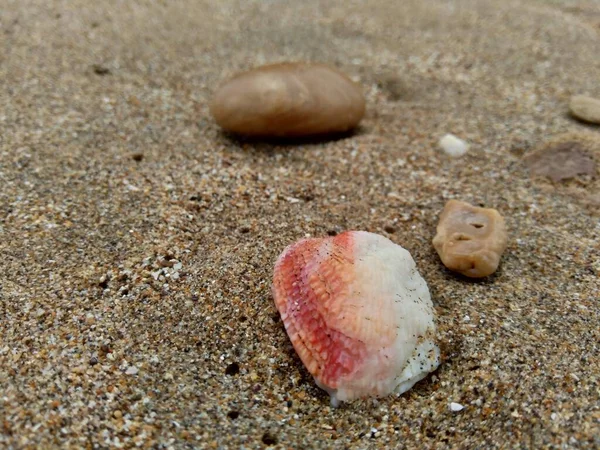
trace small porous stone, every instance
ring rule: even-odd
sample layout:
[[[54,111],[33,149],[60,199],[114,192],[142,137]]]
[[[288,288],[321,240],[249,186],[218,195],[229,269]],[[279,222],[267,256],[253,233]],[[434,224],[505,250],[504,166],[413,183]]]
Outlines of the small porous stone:
[[[583,121],[591,123],[600,124],[600,99],[590,97],[581,95],[571,97],[569,108],[572,115]]]
[[[279,63],[260,67],[235,76],[218,89],[210,105],[210,110],[217,123],[227,131],[248,136],[271,137],[297,137],[345,132],[355,127],[365,114],[365,101],[361,88],[344,74],[333,68],[323,64],[309,63]]]
[[[437,228],[437,233],[433,240],[433,244],[445,266],[451,270],[473,278],[485,277],[495,272],[499,264],[501,256],[507,245],[507,234],[503,217],[494,209],[490,209],[475,207],[467,203],[451,199],[444,207]]]
[[[564,180],[573,178],[579,175],[594,175],[596,172],[596,164],[593,158],[586,150],[582,144],[574,141],[566,141],[568,142],[557,143],[546,147],[527,155],[524,160],[532,175],[542,176],[546,177],[555,182],[559,182]]]
[[[439,145],[444,152],[453,158],[457,158],[462,156],[468,152],[469,146],[466,142],[451,134],[446,134],[439,140]]]

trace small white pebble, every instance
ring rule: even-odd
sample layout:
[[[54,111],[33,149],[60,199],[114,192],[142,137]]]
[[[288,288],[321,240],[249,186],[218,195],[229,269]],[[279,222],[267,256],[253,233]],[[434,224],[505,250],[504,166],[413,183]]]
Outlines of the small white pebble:
[[[464,409],[464,406],[458,403],[452,402],[450,404],[450,410],[453,412],[458,412]]]
[[[139,371],[137,367],[135,366],[129,366],[126,371],[125,373],[128,375],[136,375]]]
[[[446,134],[440,139],[439,144],[443,151],[447,154],[452,157],[460,157],[467,153],[469,146],[466,142],[451,134]]]
[[[465,315],[463,319],[464,322],[468,322],[470,321],[470,317],[469,315]]]
[[[576,374],[572,373],[570,374],[571,378],[572,378],[576,381],[579,382],[580,380],[580,379]]]

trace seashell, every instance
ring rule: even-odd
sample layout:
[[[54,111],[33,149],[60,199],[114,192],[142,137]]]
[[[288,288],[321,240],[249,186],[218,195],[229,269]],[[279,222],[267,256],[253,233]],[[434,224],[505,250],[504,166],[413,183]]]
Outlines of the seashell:
[[[386,396],[394,392],[400,394],[406,391],[439,365],[439,350],[435,341],[434,312],[427,285],[420,275],[409,252],[383,236],[363,231],[348,231],[334,237],[304,239],[286,248],[276,261],[273,282],[273,296],[287,332],[297,353],[319,387],[330,393],[332,406],[358,398]]]
[[[230,132],[252,136],[280,137],[285,136],[304,136],[342,132],[352,129],[359,123],[365,112],[365,99],[359,86],[339,71],[324,64],[310,63],[281,63],[260,67],[237,75],[228,81],[218,89],[210,105],[210,110],[216,121],[221,127]]]

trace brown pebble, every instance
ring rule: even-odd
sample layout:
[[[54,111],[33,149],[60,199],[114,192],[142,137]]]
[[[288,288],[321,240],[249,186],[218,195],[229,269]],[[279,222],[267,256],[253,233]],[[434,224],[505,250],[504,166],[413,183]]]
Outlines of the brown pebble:
[[[569,108],[572,115],[583,121],[598,124],[600,124],[600,100],[591,97],[580,95],[571,97]]]
[[[361,88],[341,72],[327,65],[312,63],[280,63],[260,67],[233,77],[218,89],[210,105],[210,110],[216,121],[222,128],[230,132],[251,136],[274,137],[295,137],[344,132],[355,127],[365,114],[365,101]]]
[[[592,156],[587,152],[582,144],[573,141],[569,141],[551,145],[527,155],[524,159],[524,161],[533,175],[549,177],[553,182],[557,182],[575,177],[578,175],[594,175],[596,172],[596,164]]]
[[[502,254],[507,245],[507,234],[503,217],[494,209],[490,209],[475,207],[467,203],[450,199],[444,207],[437,228],[437,233],[433,240],[433,244],[445,266],[451,270],[473,278],[485,277],[496,271]]]

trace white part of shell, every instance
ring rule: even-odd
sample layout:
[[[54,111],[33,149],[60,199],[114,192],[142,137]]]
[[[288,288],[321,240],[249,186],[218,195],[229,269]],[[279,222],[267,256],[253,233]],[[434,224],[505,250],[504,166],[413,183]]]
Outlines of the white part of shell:
[[[439,144],[443,151],[451,157],[456,158],[463,156],[469,150],[469,146],[466,142],[451,134],[446,134],[440,139]]]
[[[439,364],[439,360],[440,354],[439,349],[433,341],[429,340],[423,340],[418,346],[408,364],[398,378],[400,382],[396,388],[395,392],[400,395],[412,388],[418,382],[426,377],[430,371],[435,370]],[[428,369],[426,372],[424,369]]]
[[[439,365],[439,350],[433,339],[435,332],[433,307],[429,291],[426,283],[419,273],[412,257],[408,251],[383,236],[367,232],[356,232],[356,240],[362,244],[356,246],[355,261],[357,279],[356,284],[362,287],[356,300],[365,301],[364,295],[370,300],[367,306],[356,304],[377,319],[363,323],[361,333],[365,333],[365,325],[374,327],[366,333],[377,334],[380,325],[396,327],[396,338],[392,348],[375,353],[365,365],[364,383],[368,385],[370,376],[377,372],[376,368],[382,358],[390,357],[394,362],[392,372],[395,376],[379,381],[377,388],[379,392],[403,394],[417,382],[424,378]],[[383,309],[376,299],[394,298],[392,311]],[[342,389],[331,397],[343,401],[353,396]]]

